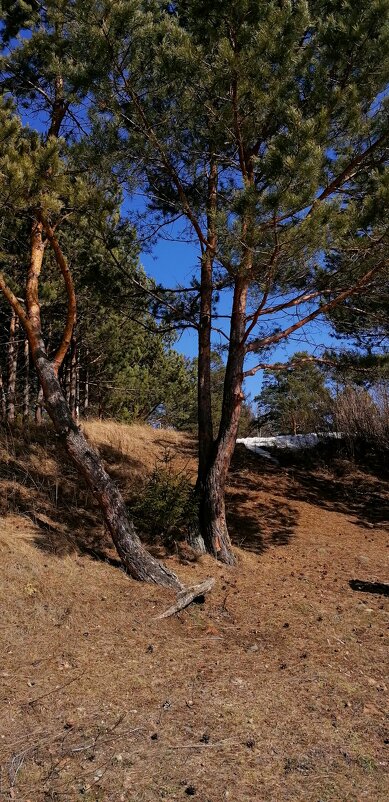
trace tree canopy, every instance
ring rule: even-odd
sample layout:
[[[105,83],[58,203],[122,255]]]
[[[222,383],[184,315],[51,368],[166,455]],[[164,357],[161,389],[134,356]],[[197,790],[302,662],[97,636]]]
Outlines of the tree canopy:
[[[136,222],[138,231],[153,243],[167,224],[198,249],[198,269],[190,280],[169,288],[142,286],[155,301],[156,321],[164,308],[167,327],[192,326],[198,333],[199,524],[205,549],[226,562],[234,562],[225,517],[224,490],[244,399],[243,381],[266,367],[269,350],[315,320],[331,320],[341,330],[361,295],[369,295],[368,305],[377,307],[387,269],[388,149],[389,0],[373,0],[367,5],[331,0],[248,0],[163,2],[159,0],[50,0],[44,5],[31,2],[3,2],[2,88],[17,104],[47,123],[43,132],[21,128],[12,115],[4,173],[13,191],[7,210],[31,221],[40,259],[46,237],[69,291],[71,274],[64,250],[96,230],[108,264],[128,273],[127,255],[117,238],[117,229]],[[215,330],[224,341],[226,358],[220,419],[215,420],[212,395],[212,350]],[[53,364],[58,367],[68,347],[76,318],[69,305],[66,330]],[[11,301],[26,326],[35,313],[27,298],[28,315]],[[138,368],[121,373],[130,384]],[[121,325],[114,312],[111,326]],[[377,332],[376,323],[364,329]]]

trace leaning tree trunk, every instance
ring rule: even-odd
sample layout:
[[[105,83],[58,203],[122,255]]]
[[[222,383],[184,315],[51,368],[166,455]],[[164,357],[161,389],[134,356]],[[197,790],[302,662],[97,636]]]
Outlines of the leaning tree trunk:
[[[42,239],[43,221],[35,220],[32,225],[30,258],[26,286],[26,310],[21,304],[7,284],[0,270],[0,289],[23,325],[29,340],[31,354],[43,392],[46,409],[54,425],[55,429],[75,467],[84,478],[100,507],[107,527],[121,559],[129,574],[136,579],[153,582],[180,592],[183,586],[176,575],[152,557],[143,546],[132,524],[128,518],[124,501],[118,489],[105,470],[99,455],[90,445],[74,421],[58,378],[58,371],[69,344],[75,319],[74,289],[67,265],[51,228],[47,225],[46,232],[52,246],[66,283],[69,299],[67,319],[61,342],[53,361],[49,360],[41,332],[41,322],[38,289],[44,251],[46,244]],[[192,598],[199,594],[194,587]]]
[[[32,355],[45,398],[45,407],[64,446],[73,463],[86,482],[98,502],[106,524],[119,555],[128,573],[135,579],[153,582],[178,591],[183,587],[176,575],[151,556],[143,546],[132,523],[128,519],[126,508],[120,492],[105,470],[98,454],[91,446],[74,421],[54,368],[47,356],[43,342],[34,343],[30,342]]]

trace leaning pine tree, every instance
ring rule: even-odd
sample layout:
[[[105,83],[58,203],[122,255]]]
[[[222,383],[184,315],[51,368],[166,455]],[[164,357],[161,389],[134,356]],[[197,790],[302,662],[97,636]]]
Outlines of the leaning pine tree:
[[[225,515],[225,486],[242,407],[244,379],[262,369],[265,351],[357,294],[367,293],[388,264],[387,250],[377,249],[363,214],[369,198],[363,184],[381,200],[374,206],[377,220],[383,220],[388,208],[387,153],[389,130],[385,92],[388,76],[388,0],[373,0],[368,4],[327,0],[222,0],[177,0],[171,3],[128,0],[86,1],[77,34],[86,45],[95,69],[95,101],[92,116],[95,149],[113,161],[130,190],[136,184],[148,199],[148,220],[155,234],[163,224],[180,221],[185,236],[198,244],[200,269],[191,286],[169,295],[161,289],[160,298],[171,316],[191,317],[199,335],[198,406],[199,458],[198,483],[200,533],[194,542],[228,564],[234,561]],[[229,343],[219,430],[214,432],[211,398],[211,338],[213,329],[222,329]],[[348,268],[338,270],[332,258],[346,240],[351,253]],[[229,323],[217,318],[217,301],[223,291],[230,306]],[[296,312],[294,321],[288,322],[289,312]]]
[[[82,78],[83,53],[71,46],[66,3],[50,0],[46,5],[2,3],[5,22],[2,29],[4,47],[1,61],[3,89],[34,109],[34,102],[41,101],[48,120],[47,131],[39,134],[22,127],[10,101],[1,99],[0,108],[0,193],[3,198],[0,255],[4,269],[0,271],[0,289],[24,329],[28,339],[31,355],[43,392],[46,409],[68,454],[94,494],[121,559],[129,574],[137,579],[154,582],[181,592],[179,607],[211,587],[212,581],[186,591],[176,576],[147,552],[128,518],[124,502],[118,489],[105,470],[101,460],[74,421],[59,380],[58,373],[70,345],[76,318],[76,297],[71,270],[60,244],[59,231],[65,221],[76,227],[81,216],[89,215],[90,225],[94,214],[104,211],[104,194],[98,177],[94,183],[81,175],[86,172],[72,161],[71,149],[60,137],[62,128],[69,118],[74,119],[74,107],[86,95]],[[39,292],[41,276],[48,247],[52,253],[64,285],[67,302],[67,311],[59,344],[53,357],[49,357],[43,334]],[[25,269],[25,300],[16,296],[7,272],[10,239],[8,232],[17,223],[28,232],[21,264]],[[22,28],[30,28],[30,37],[13,39]]]

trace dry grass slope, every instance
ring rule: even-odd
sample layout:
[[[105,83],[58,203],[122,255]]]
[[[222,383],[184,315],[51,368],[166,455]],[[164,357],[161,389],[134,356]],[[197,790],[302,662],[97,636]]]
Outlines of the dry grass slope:
[[[1,434],[0,455],[1,658],[0,799],[29,802],[149,802],[193,799],[205,802],[384,802],[388,799],[387,660],[388,599],[351,591],[348,579],[387,580],[388,540],[383,518],[389,487],[372,474],[347,473],[347,465],[338,461],[334,467],[294,464],[276,469],[238,448],[231,473],[229,495],[230,524],[237,544],[238,568],[231,571],[204,557],[196,564],[182,565],[174,555],[167,558],[189,584],[213,572],[218,582],[204,605],[193,606],[172,619],[157,622],[154,618],[171,601],[168,591],[135,583],[108,562],[90,559],[96,553],[113,557],[91,498],[63,459],[58,460],[51,434],[32,432],[30,442],[10,432]],[[195,467],[193,441],[176,433],[93,422],[87,425],[88,436],[97,444],[129,500],[135,496],[165,446],[175,450],[178,465]]]

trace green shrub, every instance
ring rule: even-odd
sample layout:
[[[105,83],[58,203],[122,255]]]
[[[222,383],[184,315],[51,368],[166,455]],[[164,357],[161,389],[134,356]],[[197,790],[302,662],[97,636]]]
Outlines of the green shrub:
[[[153,542],[160,540],[166,544],[170,544],[183,536],[189,522],[196,513],[196,504],[193,489],[187,469],[176,472],[173,465],[174,459],[167,448],[162,458],[158,460],[150,477],[143,489],[139,499],[131,509],[132,516],[136,518],[140,530],[146,533]]]

